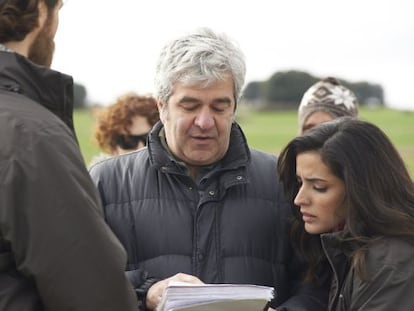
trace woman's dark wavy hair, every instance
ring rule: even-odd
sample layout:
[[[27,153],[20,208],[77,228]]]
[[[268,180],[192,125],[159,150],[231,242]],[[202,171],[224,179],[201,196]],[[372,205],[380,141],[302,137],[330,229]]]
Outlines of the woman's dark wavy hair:
[[[59,0],[0,0],[0,43],[3,43],[13,41],[22,41],[26,36],[29,33],[37,26],[38,16],[39,16],[38,5],[39,1],[44,1],[50,12],[55,7]]]
[[[298,137],[289,142],[280,155],[278,162],[278,170],[294,215],[292,230],[292,238],[295,246],[309,262],[309,270],[306,279],[312,279],[314,274],[325,259],[322,249],[319,235],[310,235],[305,231],[303,221],[299,209],[293,202],[299,188],[296,172],[296,155],[308,151],[317,151],[321,156],[322,161],[329,167],[332,173],[343,181],[345,186],[345,202],[347,211],[346,222],[347,240],[355,241],[353,252],[353,265],[360,277],[364,277],[364,263],[366,251],[370,244],[382,237],[395,237],[413,241],[414,237],[414,184],[402,159],[390,140],[378,127],[368,122],[348,117],[344,117],[325,123]]]

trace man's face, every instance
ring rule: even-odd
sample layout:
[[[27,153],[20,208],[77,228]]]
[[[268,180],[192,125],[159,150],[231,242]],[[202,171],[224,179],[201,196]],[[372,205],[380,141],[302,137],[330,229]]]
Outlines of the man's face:
[[[234,112],[235,104],[232,78],[228,77],[225,81],[218,81],[208,86],[192,86],[176,83],[167,105],[163,103],[159,103],[160,115],[164,125],[167,143],[172,153],[179,159],[191,166],[201,166],[213,164],[220,160],[226,154],[229,144],[231,127],[234,117]]]
[[[59,0],[55,7],[49,10],[47,19],[43,26],[40,30],[38,34],[30,47],[28,57],[31,61],[39,65],[50,67],[52,62],[55,46],[54,38],[58,27],[59,19],[59,11],[62,6],[62,0]]]

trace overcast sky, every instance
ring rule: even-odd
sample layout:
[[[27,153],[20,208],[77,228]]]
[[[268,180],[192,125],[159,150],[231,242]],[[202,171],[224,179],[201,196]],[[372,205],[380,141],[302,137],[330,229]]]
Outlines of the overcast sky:
[[[295,0],[210,0],[206,1],[192,0],[68,0],[60,12],[60,24],[56,39],[57,44],[53,68],[72,75],[75,80],[87,88],[89,101],[105,104],[113,102],[117,96],[129,91],[144,93],[152,92],[155,65],[160,49],[168,40],[202,26],[207,26],[218,32],[224,32],[237,42],[245,53],[247,65],[247,81],[264,81],[277,71],[288,70],[303,70],[320,77],[331,75],[354,82],[364,80],[382,85],[385,91],[387,105],[414,110],[413,90],[414,86],[414,10],[411,0]]]

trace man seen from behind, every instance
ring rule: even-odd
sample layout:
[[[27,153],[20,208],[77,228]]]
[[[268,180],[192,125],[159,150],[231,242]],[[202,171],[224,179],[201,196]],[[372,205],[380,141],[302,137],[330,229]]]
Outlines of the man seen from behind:
[[[15,311],[42,311],[47,310],[70,311],[136,311],[137,305],[133,290],[124,273],[126,258],[124,249],[104,222],[98,195],[83,162],[74,132],[72,118],[73,86],[72,78],[50,69],[54,47],[54,38],[58,25],[58,16],[63,0],[0,0],[0,310]]]

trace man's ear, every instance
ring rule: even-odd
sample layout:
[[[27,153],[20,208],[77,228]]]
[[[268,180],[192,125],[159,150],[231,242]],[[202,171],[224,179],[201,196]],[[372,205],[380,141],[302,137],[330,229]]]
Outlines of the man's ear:
[[[48,17],[48,9],[46,5],[45,0],[40,0],[38,3],[38,10],[39,14],[38,19],[37,29],[42,29]]]
[[[159,116],[162,123],[165,123],[166,115],[166,105],[163,101],[159,100],[157,102],[158,112],[159,110]]]

